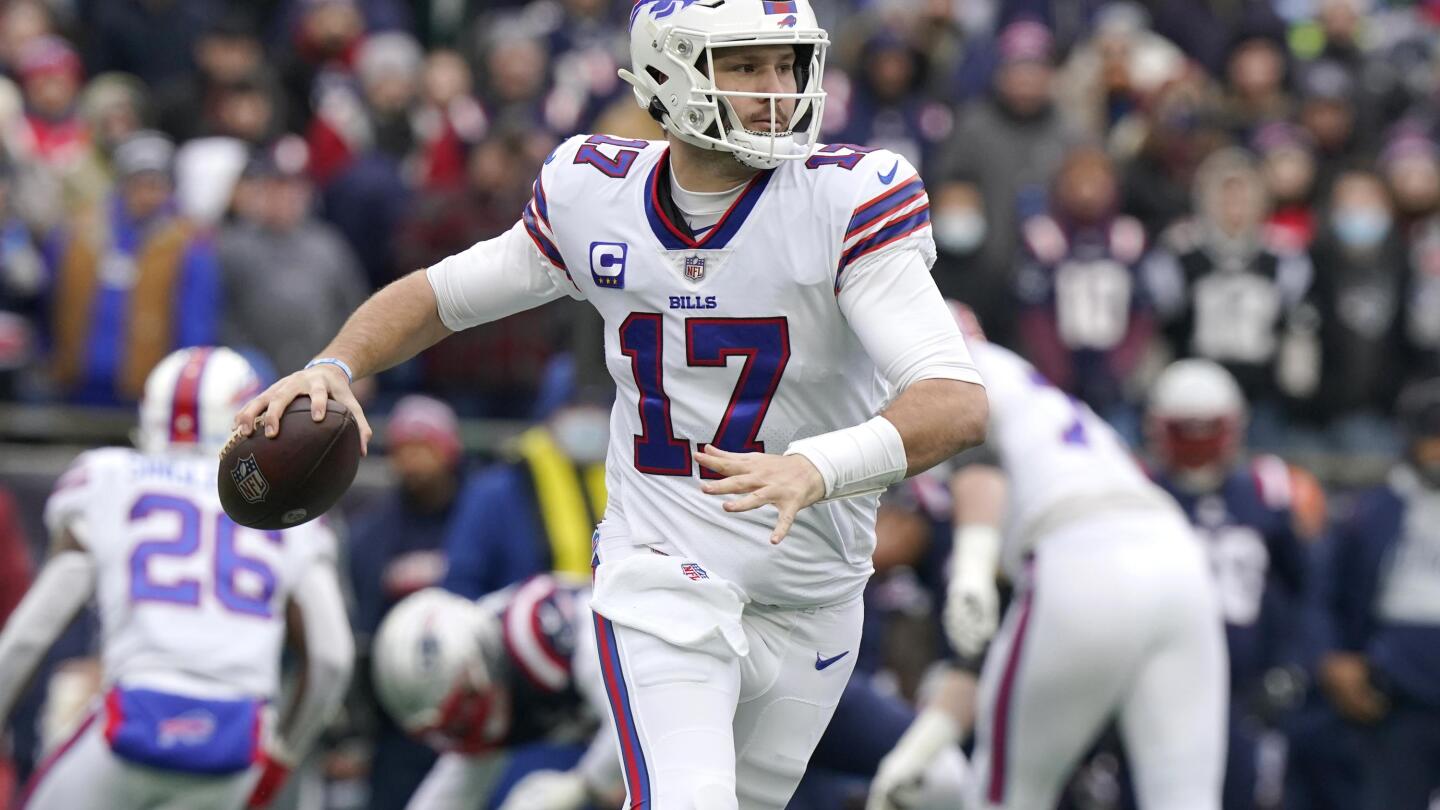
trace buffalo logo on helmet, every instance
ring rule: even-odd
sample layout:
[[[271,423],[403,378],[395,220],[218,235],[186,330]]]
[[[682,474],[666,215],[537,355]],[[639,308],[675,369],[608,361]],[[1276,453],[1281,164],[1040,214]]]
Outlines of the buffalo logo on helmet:
[[[684,258],[684,274],[687,279],[694,281],[698,281],[704,278],[706,269],[706,259],[698,256],[689,256]]]
[[[244,458],[240,459],[230,473],[236,487],[246,502],[254,504],[264,501],[270,489],[270,485],[263,475],[253,453]]]

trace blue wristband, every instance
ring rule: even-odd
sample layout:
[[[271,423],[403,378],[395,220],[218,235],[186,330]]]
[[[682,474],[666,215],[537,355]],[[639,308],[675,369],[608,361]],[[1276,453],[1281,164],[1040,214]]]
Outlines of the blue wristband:
[[[343,361],[337,358],[327,357],[314,359],[305,365],[305,370],[323,364],[330,364],[336,366],[345,374],[348,382],[353,383],[354,376],[350,367]]]

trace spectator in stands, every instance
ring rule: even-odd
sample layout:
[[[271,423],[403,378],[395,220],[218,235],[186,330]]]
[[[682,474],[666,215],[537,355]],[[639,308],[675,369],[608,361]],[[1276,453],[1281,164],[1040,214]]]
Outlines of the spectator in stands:
[[[72,210],[90,208],[100,205],[112,192],[114,183],[113,152],[119,144],[144,127],[147,110],[147,93],[143,84],[128,74],[108,73],[94,77],[86,86],[79,100],[80,115],[89,134],[89,144],[79,162],[66,176],[66,203]]]
[[[1138,110],[1162,84],[1175,78],[1185,69],[1185,57],[1174,44],[1149,29],[1149,17],[1141,6],[1127,2],[1114,2],[1102,8],[1096,18],[1094,35],[1079,44],[1066,60],[1057,80],[1057,101],[1069,124],[1094,142],[1103,142],[1122,118]]]
[[[1382,152],[1379,164],[1396,208],[1397,222],[1406,243],[1410,274],[1407,297],[1404,304],[1406,336],[1418,354],[1412,358],[1409,371],[1412,377],[1440,374],[1440,148],[1428,137],[1407,128],[1400,131]]]
[[[466,153],[485,136],[489,129],[488,116],[473,95],[473,81],[469,66],[457,51],[437,50],[426,56],[422,80],[423,107],[415,114],[415,128],[422,145],[416,181],[420,189],[441,188],[453,189],[463,186],[466,178],[465,163]]]
[[[1134,137],[1138,142],[1136,152],[1125,164],[1123,179],[1123,210],[1141,221],[1152,240],[1156,239],[1169,227],[1191,213],[1192,191],[1196,169],[1204,159],[1227,142],[1223,124],[1221,99],[1214,84],[1199,69],[1190,69],[1158,89],[1140,114],[1124,124],[1139,130]]]
[[[113,157],[118,191],[102,210],[73,217],[55,247],[55,280],[51,318],[53,349],[51,371],[62,392],[80,402],[109,403],[136,401],[150,368],[176,347],[216,343],[220,312],[219,274],[212,241],[191,222],[176,214],[173,199],[173,144],[159,132],[141,130],[117,146]]]
[[[983,243],[988,229],[983,198],[977,184],[961,180],[952,180],[930,188],[932,229],[937,248],[937,260],[932,271],[938,287],[945,297],[959,301],[1003,301],[1008,294],[1001,276],[982,275],[973,271],[973,258]]]
[[[14,166],[6,159],[0,162],[0,399],[10,399],[25,393],[23,375],[32,368],[41,349],[40,345],[43,301],[50,282],[49,272],[27,226],[17,215],[14,204]]]
[[[1234,36],[1227,58],[1225,75],[1227,94],[1227,125],[1233,139],[1242,143],[1246,142],[1265,124],[1290,119],[1295,104],[1286,92],[1287,52],[1283,28],[1267,20],[1252,27],[1241,28]]]
[[[482,55],[481,81],[481,96],[496,126],[519,131],[542,131],[548,133],[572,132],[578,123],[578,110],[549,110],[546,104],[550,56],[544,39],[527,30],[522,22],[513,21],[492,29]]]
[[[86,21],[87,38],[86,64],[95,72],[120,71],[135,75],[152,88],[193,69],[192,50],[195,42],[209,20],[218,16],[222,8],[216,0],[123,0],[119,2],[95,2]]]
[[[34,39],[55,33],[49,9],[42,0],[16,0],[6,4],[0,15],[0,64],[8,75],[17,75],[20,62],[20,56],[27,44]]]
[[[1314,236],[1316,226],[1313,203],[1316,168],[1312,142],[1304,130],[1286,122],[1276,122],[1261,128],[1252,141],[1252,148],[1260,160],[1260,167],[1271,204],[1266,221],[1267,238],[1287,251],[1303,251],[1308,248]]]
[[[606,506],[604,460],[609,434],[609,407],[614,390],[602,381],[577,380],[574,359],[564,355],[551,362],[537,408],[542,422],[520,435],[508,458],[468,481],[446,541],[447,570],[445,588],[472,599],[539,573],[552,570],[587,577],[590,569],[590,537]]]
[[[194,51],[195,70],[175,77],[155,88],[157,124],[160,129],[181,141],[223,130],[217,112],[223,93],[240,83],[252,80],[264,69],[264,54],[251,20],[245,15],[231,12],[211,20],[195,42]],[[270,104],[275,107],[274,117],[281,118],[283,111],[272,97]]]
[[[404,597],[423,588],[439,584],[447,569],[442,547],[461,487],[462,449],[455,411],[442,401],[414,394],[401,399],[392,411],[384,429],[386,457],[398,486],[351,520],[350,573],[355,602],[354,628],[358,639],[357,649],[362,661],[370,659],[370,639],[389,610]],[[356,684],[373,727],[373,755],[370,762],[370,810],[400,810],[433,763],[436,756],[428,747],[409,738],[378,706],[367,677]],[[359,666],[357,672],[370,673],[370,666]]]
[[[1070,152],[1056,177],[1049,210],[1022,223],[1022,250],[1017,288],[1020,305],[1019,332],[1024,353],[1049,380],[1086,403],[1130,435],[1138,437],[1137,415],[1127,400],[1127,388],[1154,331],[1154,319],[1146,300],[1137,270],[1146,247],[1145,232],[1137,220],[1118,212],[1118,178],[1109,157],[1099,148],[1083,147]]]
[[[533,181],[545,154],[535,155],[535,134],[494,131],[469,153],[466,186],[460,190],[434,189],[423,191],[414,204],[407,206],[392,246],[398,259],[393,272],[398,275],[426,266],[511,228],[531,195]],[[414,371],[422,378],[424,389],[440,394],[467,415],[528,416],[545,361],[555,352],[555,311],[547,307],[456,334],[424,353]]]
[[[281,48],[282,57],[280,72],[285,98],[290,105],[285,119],[289,125],[301,131],[309,126],[312,112],[312,97],[320,88],[318,84],[326,74],[350,75],[356,50],[366,30],[366,21],[358,0],[299,0],[288,3],[292,10],[291,25],[285,30],[288,35]]]
[[[1368,810],[1425,809],[1440,786],[1440,565],[1440,421],[1440,381],[1438,377],[1412,387],[1403,394],[1399,407],[1405,442],[1403,461],[1392,470],[1386,483],[1361,495],[1328,542],[1321,571],[1318,621],[1324,653],[1319,667],[1320,685],[1342,717],[1365,730],[1363,799],[1350,805]]]
[[[366,297],[368,289],[355,253],[334,228],[312,215],[312,190],[306,171],[306,146],[293,136],[258,154],[245,171],[263,204],[255,206],[251,217],[226,226],[219,236],[219,257],[224,296],[222,337],[227,345],[257,350],[280,372],[296,369],[312,358]]]
[[[983,288],[994,291],[995,298],[967,300],[997,342],[1006,343],[1013,336],[1014,324],[1008,295],[1014,284],[1013,262],[1019,248],[1019,222],[1045,210],[1045,193],[1051,178],[1063,159],[1070,136],[1055,109],[1052,98],[1052,42],[1050,32],[1038,21],[1023,19],[1009,24],[1000,34],[997,42],[1000,64],[996,72],[993,95],[964,109],[954,132],[937,157],[935,180],[974,179],[985,202],[986,237],[967,271],[995,280]]]
[[[1145,266],[1146,283],[1169,342],[1177,357],[1203,357],[1220,363],[1236,377],[1251,407],[1251,440],[1272,448],[1280,439],[1280,410],[1286,394],[1302,395],[1305,380],[1291,379],[1301,372],[1281,363],[1283,346],[1296,339],[1298,313],[1312,280],[1312,267],[1306,255],[1282,251],[1266,242],[1264,224],[1268,203],[1263,180],[1252,158],[1241,149],[1227,149],[1211,155],[1195,174],[1195,218],[1173,228],[1166,234],[1162,248],[1152,252]]]
[[[199,122],[205,135],[236,139],[253,148],[264,148],[272,145],[284,132],[280,106],[277,101],[278,94],[269,77],[264,72],[258,71],[237,79],[219,84],[212,88],[209,100],[208,114]]]
[[[1370,157],[1358,121],[1356,79],[1339,63],[1322,60],[1306,65],[1300,76],[1300,103],[1298,120],[1308,133],[1314,144],[1317,164],[1316,192],[1319,197],[1328,196],[1337,176],[1356,162]]]
[[[832,112],[827,104],[826,117],[835,119],[835,131],[825,133],[826,140],[890,149],[905,157],[915,166],[928,166],[938,145],[948,137],[953,125],[953,114],[949,108],[924,97],[920,92],[926,80],[927,63],[924,55],[896,32],[879,31],[865,42],[853,83],[846,82],[848,92],[836,94],[837,108]]]
[[[1382,450],[1394,447],[1395,437],[1387,422],[1396,396],[1415,353],[1406,335],[1406,306],[1411,275],[1405,242],[1394,222],[1391,203],[1380,178],[1367,169],[1352,169],[1338,176],[1329,200],[1327,219],[1311,250],[1316,279],[1307,299],[1318,319],[1319,380],[1315,396],[1305,404],[1308,416],[1332,427],[1331,439],[1348,451]]]
[[[29,41],[19,54],[18,73],[26,105],[27,138],[26,149],[28,156],[61,173],[73,168],[83,155],[88,139],[86,128],[79,114],[77,102],[83,76],[83,69],[79,57],[66,41],[56,36],[43,36]]]

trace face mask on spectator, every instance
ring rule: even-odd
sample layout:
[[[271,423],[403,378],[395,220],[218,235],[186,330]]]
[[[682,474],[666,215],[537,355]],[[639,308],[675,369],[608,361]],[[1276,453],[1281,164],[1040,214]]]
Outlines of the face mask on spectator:
[[[1342,209],[1337,211],[1332,218],[1332,223],[1338,237],[1348,247],[1364,249],[1376,246],[1385,238],[1391,228],[1391,217],[1384,209],[1373,207]]]
[[[561,451],[573,461],[583,464],[596,463],[604,460],[609,441],[609,412],[605,409],[592,406],[567,407],[551,419],[550,432]]]
[[[976,209],[965,207],[954,207],[937,212],[932,222],[934,238],[940,249],[953,253],[970,253],[979,247],[986,234],[987,224],[982,214]]]

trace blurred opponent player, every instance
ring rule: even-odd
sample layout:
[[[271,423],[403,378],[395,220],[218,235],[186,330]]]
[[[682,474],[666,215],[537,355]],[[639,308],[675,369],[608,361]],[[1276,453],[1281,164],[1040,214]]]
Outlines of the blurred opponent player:
[[[1226,707],[1226,658],[1220,615],[1203,550],[1174,502],[1148,480],[1115,433],[1088,408],[1060,392],[1017,355],[981,340],[970,345],[991,397],[989,446],[998,456],[1001,470],[974,464],[960,471],[954,485],[957,530],[945,619],[946,630],[962,658],[975,659],[995,632],[998,599],[994,580],[997,561],[1016,586],[1015,597],[985,658],[979,685],[971,808],[1053,809],[1073,768],[1111,718],[1118,716],[1122,739],[1133,767],[1140,805],[1148,810],[1219,810]],[[952,742],[968,719],[965,676],[957,671],[883,764],[871,807],[904,807],[904,788],[935,751]]]
[[[506,795],[500,810],[579,810],[584,806],[612,807],[624,797],[623,777],[614,753],[615,736],[606,729],[596,731],[596,721],[605,718],[607,699],[593,634],[588,633],[590,588],[544,573],[474,601],[434,588],[407,597],[385,618],[374,644],[374,682],[381,702],[402,727],[444,753],[407,805],[407,810],[471,810],[492,805],[511,771],[503,753],[538,741],[589,743],[578,764],[569,770],[537,770],[525,775]],[[867,755],[894,724],[890,716],[876,716],[883,701],[867,681],[852,681],[841,700],[834,720],[853,735],[832,745],[847,754],[817,752],[811,766],[872,776],[880,754]],[[934,759],[917,786],[915,809],[950,810],[958,803],[964,778],[963,758],[957,748]]]
[[[179,350],[163,360],[149,376],[140,406],[139,452],[114,447],[81,454],[59,481],[44,510],[51,539],[50,560],[0,635],[0,720],[6,717],[49,646],[93,594],[100,610],[104,700],[35,772],[23,805],[30,810],[222,810],[265,805],[314,740],[345,692],[352,663],[352,640],[334,569],[335,538],[323,523],[315,522],[277,533],[247,529],[234,524],[218,505],[216,456],[230,434],[234,410],[259,388],[255,372],[241,356],[225,348],[199,347]],[[295,624],[306,664],[296,697],[277,724],[270,704],[279,694],[280,653],[288,622]]]
[[[505,768],[504,752],[538,741],[591,743],[577,766],[568,771],[537,771],[523,778],[509,793],[501,810],[575,810],[593,801],[600,808],[617,805],[624,791],[614,751],[615,735],[596,732],[605,715],[607,699],[590,626],[589,588],[559,576],[543,573],[473,601],[438,588],[425,589],[403,599],[386,617],[374,639],[373,680],[381,703],[402,728],[443,753],[406,807],[410,810],[469,810],[490,805]]]
[[[241,430],[277,431],[279,414],[297,395],[308,394],[320,414],[329,395],[359,414],[350,381],[397,364],[449,334],[566,296],[589,301],[603,316],[606,363],[617,385],[607,463],[609,502],[596,547],[595,628],[632,806],[669,810],[785,807],[839,699],[857,655],[879,491],[982,440],[986,405],[980,377],[928,270],[935,256],[924,184],[907,160],[889,151],[815,142],[823,113],[822,73],[828,41],[807,0],[643,0],[630,14],[632,71],[621,73],[668,134],[663,143],[583,134],[566,141],[545,162],[522,220],[506,233],[393,283],[360,308],[321,356],[253,400],[236,419]]]
[[[1174,362],[1155,380],[1147,405],[1145,432],[1153,479],[1179,502],[1209,555],[1225,626],[1229,656],[1231,696],[1224,789],[1225,810],[1252,810],[1259,801],[1261,746],[1268,715],[1298,699],[1298,682],[1292,673],[1301,660],[1299,614],[1308,563],[1306,543],[1324,526],[1323,496],[1315,479],[1272,455],[1243,458],[1247,406],[1237,381],[1224,367],[1210,360],[1194,358]],[[1278,774],[1269,774],[1268,783],[1278,785]]]

